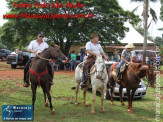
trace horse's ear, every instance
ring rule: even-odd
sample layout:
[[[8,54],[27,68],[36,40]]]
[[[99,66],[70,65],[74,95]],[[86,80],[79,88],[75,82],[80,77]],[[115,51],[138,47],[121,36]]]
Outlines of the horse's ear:
[[[106,57],[102,56],[103,59]]]
[[[55,44],[55,47],[59,49],[61,48],[59,46]]]

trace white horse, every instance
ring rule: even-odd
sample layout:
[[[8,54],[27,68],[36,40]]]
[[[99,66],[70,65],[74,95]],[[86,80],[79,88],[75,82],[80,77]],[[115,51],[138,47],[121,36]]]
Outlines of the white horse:
[[[100,56],[96,57],[95,65],[91,68],[90,72],[91,84],[88,79],[87,83],[87,87],[83,89],[83,103],[85,106],[89,106],[88,105],[86,102],[86,94],[88,87],[91,87],[92,87],[93,102],[91,110],[91,114],[95,114],[94,105],[95,105],[96,93],[97,90],[100,91],[101,95],[101,112],[104,113],[105,113],[104,104],[103,106],[104,97],[104,93],[106,90],[106,86],[108,82],[108,77],[105,64],[105,60],[101,57],[103,56]],[[77,84],[76,87],[76,92],[75,105],[78,105],[78,100],[77,98],[80,84],[82,76],[83,69],[79,67],[80,64],[76,67],[75,72],[75,79]]]

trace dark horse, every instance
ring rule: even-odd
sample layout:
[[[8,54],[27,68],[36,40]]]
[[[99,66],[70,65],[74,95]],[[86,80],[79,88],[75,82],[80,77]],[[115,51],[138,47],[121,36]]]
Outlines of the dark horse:
[[[55,112],[52,105],[50,92],[50,88],[51,86],[49,82],[50,82],[49,79],[50,76],[49,76],[47,68],[47,64],[49,63],[49,59],[56,59],[60,58],[61,59],[66,58],[66,57],[61,51],[59,48],[59,46],[55,45],[56,46],[52,46],[44,50],[39,56],[40,57],[33,58],[31,62],[31,66],[29,72],[30,70],[29,74],[29,78],[31,83],[32,95],[33,93],[32,99],[33,111],[34,109],[34,105],[36,98],[36,92],[37,86],[41,85],[42,89],[43,89],[45,102],[45,106],[49,106],[48,105],[46,98],[46,94],[48,97],[48,99],[50,103],[51,114],[55,115]]]
[[[109,76],[109,86],[111,89],[111,105],[114,105],[112,96],[113,94],[114,87],[116,82],[120,85],[119,91],[120,95],[120,97],[121,105],[124,106],[124,104],[122,96],[122,89],[125,88],[126,88],[127,92],[128,104],[128,113],[133,113],[132,104],[134,94],[139,85],[139,84],[141,81],[140,79],[144,77],[147,73],[149,68],[147,64],[135,63],[133,63],[129,65],[128,66],[124,72],[122,76],[122,77],[121,81],[117,82],[115,75],[116,77],[116,66],[111,66],[108,74]]]

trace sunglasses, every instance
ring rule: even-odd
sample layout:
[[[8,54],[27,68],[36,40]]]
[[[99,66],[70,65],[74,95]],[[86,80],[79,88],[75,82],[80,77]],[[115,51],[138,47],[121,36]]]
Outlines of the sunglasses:
[[[41,37],[43,38],[43,36],[38,36]]]

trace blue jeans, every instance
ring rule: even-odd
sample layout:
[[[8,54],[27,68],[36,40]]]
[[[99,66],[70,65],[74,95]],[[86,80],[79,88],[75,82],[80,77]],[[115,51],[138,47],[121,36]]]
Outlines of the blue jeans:
[[[116,76],[118,78],[121,66],[123,66],[125,62],[121,60],[118,66]]]
[[[76,66],[76,64],[74,60],[71,60],[70,62],[71,66],[71,70],[75,70]]]
[[[82,79],[81,77],[81,82],[83,82],[86,77],[86,72],[83,68]]]

